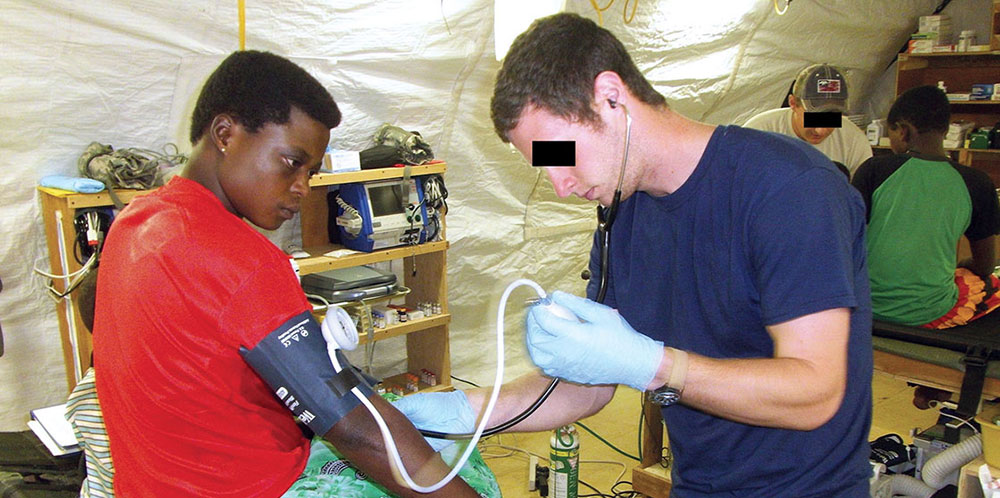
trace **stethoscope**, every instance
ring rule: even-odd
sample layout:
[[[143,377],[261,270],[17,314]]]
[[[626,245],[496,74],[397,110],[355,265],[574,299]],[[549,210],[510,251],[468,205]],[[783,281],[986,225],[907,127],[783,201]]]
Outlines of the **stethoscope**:
[[[618,182],[611,205],[605,208],[599,205],[597,209],[598,226],[597,228],[601,246],[600,251],[600,266],[601,272],[599,289],[595,300],[599,303],[603,303],[607,290],[609,275],[609,257],[611,238],[610,240],[611,229],[616,217],[621,198],[625,167],[627,163],[630,141],[631,119],[629,111],[624,104],[609,99],[609,104],[613,109],[620,105],[626,114],[626,136],[624,144],[623,157]]]
[[[626,118],[626,130],[622,162],[617,185],[611,204],[607,207],[597,206],[598,226],[597,228],[601,246],[600,251],[600,266],[601,270],[599,290],[595,300],[599,303],[603,303],[607,291],[609,276],[610,233],[616,217],[621,198],[625,168],[627,163],[632,119],[626,105],[609,99],[608,103],[613,108],[620,106],[624,110]],[[560,379],[554,377],[538,398],[526,409],[508,421],[483,431],[481,437],[485,437],[499,433],[519,423],[536,411],[551,394],[559,383]],[[474,436],[470,433],[464,434],[444,433],[435,431],[419,430],[423,436],[441,439],[456,440],[468,439]]]

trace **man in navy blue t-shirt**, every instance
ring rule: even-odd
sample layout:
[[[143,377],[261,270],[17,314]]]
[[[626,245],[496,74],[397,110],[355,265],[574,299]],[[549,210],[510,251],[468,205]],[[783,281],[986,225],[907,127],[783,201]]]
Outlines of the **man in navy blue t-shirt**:
[[[595,413],[610,400],[618,383],[649,392],[651,401],[661,404],[674,456],[671,496],[868,496],[872,361],[870,296],[866,266],[865,213],[861,198],[827,157],[799,140],[760,131],[695,122],[672,111],[636,67],[620,42],[593,22],[573,14],[560,14],[539,20],[515,40],[497,77],[491,112],[498,135],[518,148],[534,164],[543,164],[558,196],[576,195],[611,207],[620,184],[621,200],[611,232],[606,294],[599,299],[601,232],[595,237],[587,299],[555,291],[551,299],[582,319],[569,321],[537,305],[528,313],[526,343],[532,359],[544,374],[530,374],[505,385],[492,419],[499,423],[518,413],[534,399],[552,376],[563,379],[549,399],[515,431],[551,429]],[[417,424],[468,432],[489,392],[483,389],[409,397],[396,406]],[[560,167],[558,146],[575,143],[575,167]]]

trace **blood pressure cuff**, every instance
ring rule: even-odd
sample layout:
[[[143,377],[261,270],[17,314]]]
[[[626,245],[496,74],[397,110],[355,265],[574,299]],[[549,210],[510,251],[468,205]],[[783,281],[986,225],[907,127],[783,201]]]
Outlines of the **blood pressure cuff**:
[[[336,354],[343,369],[339,375],[332,365],[320,325],[308,310],[288,320],[263,339],[251,349],[239,348],[244,359],[273,390],[278,399],[287,407],[298,420],[307,426],[317,435],[323,436],[342,418],[361,403],[350,390],[356,386],[366,398],[374,394],[374,390],[338,349]]]

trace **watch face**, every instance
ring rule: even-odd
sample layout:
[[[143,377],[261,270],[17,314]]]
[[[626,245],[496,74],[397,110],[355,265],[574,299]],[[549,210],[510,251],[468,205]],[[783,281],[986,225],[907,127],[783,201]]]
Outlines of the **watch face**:
[[[663,406],[668,406],[677,402],[680,398],[680,394],[675,389],[667,387],[663,387],[648,393],[648,398],[650,402]]]

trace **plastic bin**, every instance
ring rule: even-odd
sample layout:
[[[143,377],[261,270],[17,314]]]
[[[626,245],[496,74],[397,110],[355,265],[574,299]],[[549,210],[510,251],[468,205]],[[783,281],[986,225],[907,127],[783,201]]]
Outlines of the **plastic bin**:
[[[1000,468],[1000,403],[985,409],[976,416],[976,421],[980,424],[982,431],[982,439],[983,453],[986,463],[995,468]]]

